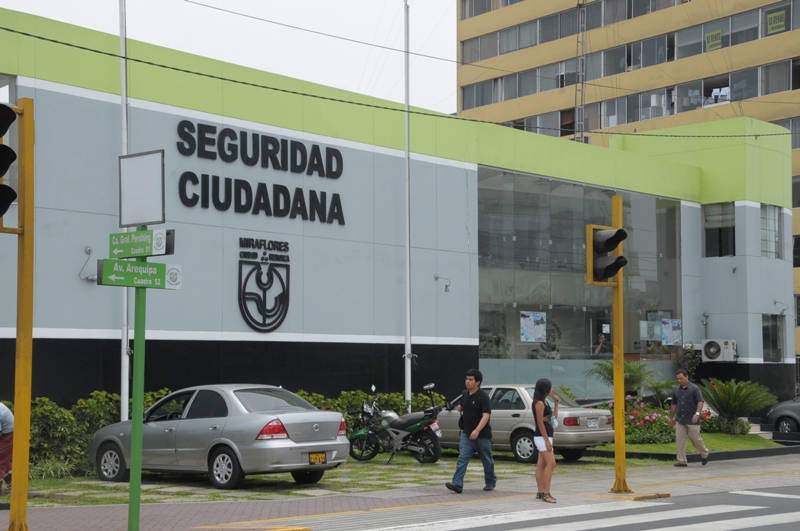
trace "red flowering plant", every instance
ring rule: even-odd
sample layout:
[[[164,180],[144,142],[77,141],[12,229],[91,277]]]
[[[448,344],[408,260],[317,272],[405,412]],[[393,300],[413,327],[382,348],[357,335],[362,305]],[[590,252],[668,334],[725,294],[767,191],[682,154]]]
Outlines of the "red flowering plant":
[[[670,427],[668,410],[646,403],[639,398],[628,395],[626,399],[624,420],[626,433],[626,444],[657,444],[675,442],[675,430]],[[614,414],[613,401],[599,405],[600,408],[609,409]]]

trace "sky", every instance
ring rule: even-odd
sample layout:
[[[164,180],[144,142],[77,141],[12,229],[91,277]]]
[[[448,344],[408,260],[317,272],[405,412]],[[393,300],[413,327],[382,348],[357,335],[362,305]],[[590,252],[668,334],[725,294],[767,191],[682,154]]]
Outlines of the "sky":
[[[368,95],[400,102],[404,102],[404,62],[402,53],[379,48],[368,44],[404,50],[403,0],[126,0],[127,37],[133,39]],[[445,59],[441,60],[411,55],[410,62],[410,100],[412,105],[445,113],[454,113],[456,109],[456,0],[410,0],[410,52]],[[119,34],[120,20],[119,0],[0,0],[0,7],[28,13],[114,34]],[[362,44],[277,25],[258,18],[367,43]]]

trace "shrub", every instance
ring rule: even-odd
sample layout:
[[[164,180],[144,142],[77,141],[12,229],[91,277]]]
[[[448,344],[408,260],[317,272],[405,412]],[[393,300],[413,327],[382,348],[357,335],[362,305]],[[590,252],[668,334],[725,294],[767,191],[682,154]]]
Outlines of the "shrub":
[[[47,459],[64,459],[76,462],[85,458],[86,446],[83,442],[78,430],[73,414],[45,397],[33,399],[31,406],[31,423],[30,456],[32,462]]]
[[[719,416],[712,416],[705,411],[702,418],[702,422],[701,426],[703,431],[707,433],[720,433],[734,435],[744,435],[750,432],[751,425],[747,420],[739,418],[734,419],[733,421],[724,419]]]
[[[657,373],[647,364],[636,361],[624,361],[624,382],[626,394],[633,394],[641,390],[645,383]],[[601,360],[594,363],[593,367],[585,371],[586,376],[593,377],[599,380],[606,385],[613,388],[614,383],[613,370],[613,360]]]
[[[678,385],[677,380],[671,379],[673,380],[662,381],[653,377],[647,379],[643,386],[643,390],[647,393],[652,394],[653,400],[657,408],[663,408],[665,400],[670,395],[674,388]]]
[[[75,463],[69,460],[54,458],[45,458],[32,463],[29,468],[29,479],[46,479],[65,478],[72,477],[77,470]]]
[[[625,438],[627,444],[661,444],[675,441],[675,430],[669,425],[668,411],[628,396],[626,400],[625,409],[623,420],[625,427]],[[598,407],[611,410],[613,417],[613,401]],[[614,422],[618,422],[615,417]]]
[[[757,410],[776,403],[778,398],[769,393],[768,389],[760,384],[749,382],[739,382],[732,380],[726,382],[703,379],[701,388],[703,396],[705,402],[714,409],[720,418],[729,423],[733,423],[740,417],[745,417]]]
[[[694,375],[701,362],[702,356],[699,351],[695,350],[695,346],[691,341],[682,345],[681,352],[678,356],[677,361],[679,367],[685,369],[688,373],[688,377],[690,380],[694,380]]]

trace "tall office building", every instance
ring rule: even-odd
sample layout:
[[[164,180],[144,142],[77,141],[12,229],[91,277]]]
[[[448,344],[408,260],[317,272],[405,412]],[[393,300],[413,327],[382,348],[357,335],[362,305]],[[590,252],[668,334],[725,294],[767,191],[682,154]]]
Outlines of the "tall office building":
[[[793,134],[785,140],[793,143],[792,178],[793,235],[800,234],[800,89],[800,0],[585,0],[585,24],[581,24],[576,0],[460,0],[458,18],[459,82],[458,110],[460,116],[504,124],[535,133],[572,139],[580,100],[587,141],[595,145],[622,148],[625,136],[614,133],[654,134],[659,129],[743,116],[783,125]],[[734,204],[704,205],[703,257],[734,256],[736,235],[721,228],[733,225]],[[796,315],[800,304],[800,236],[794,236],[794,293],[773,303],[787,315]],[[781,332],[766,320],[762,326],[766,345]],[[713,149],[722,140],[697,138],[697,149]],[[761,208],[762,225],[769,222],[777,213]],[[585,65],[585,84],[580,86],[578,73],[581,56]],[[762,241],[762,255],[771,255],[771,242]],[[796,345],[800,345],[800,328],[795,329]]]

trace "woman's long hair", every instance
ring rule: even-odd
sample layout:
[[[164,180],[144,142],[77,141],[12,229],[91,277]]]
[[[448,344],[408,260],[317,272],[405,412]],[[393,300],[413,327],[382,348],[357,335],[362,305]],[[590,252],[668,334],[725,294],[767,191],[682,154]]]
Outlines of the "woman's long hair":
[[[550,380],[545,378],[543,378],[536,381],[533,399],[534,404],[539,401],[544,401],[550,392],[552,388],[552,384]]]

